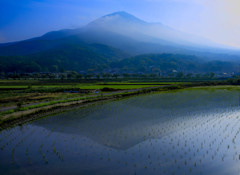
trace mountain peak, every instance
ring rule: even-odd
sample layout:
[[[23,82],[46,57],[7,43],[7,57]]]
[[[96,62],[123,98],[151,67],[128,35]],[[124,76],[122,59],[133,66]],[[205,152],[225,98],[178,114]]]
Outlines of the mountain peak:
[[[134,16],[124,11],[117,11],[119,12],[115,12],[104,16],[113,16],[118,15],[124,17],[128,16],[129,18],[129,16],[133,17]]]
[[[122,19],[130,21],[145,23],[145,22],[138,18],[124,11],[120,11],[116,12],[103,16],[103,18],[112,17],[120,17]]]

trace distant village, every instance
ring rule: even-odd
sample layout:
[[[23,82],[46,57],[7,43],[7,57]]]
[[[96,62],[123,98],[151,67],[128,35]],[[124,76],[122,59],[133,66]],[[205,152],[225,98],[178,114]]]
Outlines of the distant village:
[[[74,71],[52,72],[34,72],[30,73],[26,72],[0,72],[0,78],[3,79],[58,79],[62,80],[69,79],[126,79],[130,78],[153,79],[165,78],[194,79],[200,79],[227,78],[238,77],[240,73],[236,72],[209,72],[205,73],[199,72],[187,72],[175,70],[171,70],[163,72],[158,69],[155,69],[154,67],[149,70],[144,72],[136,72],[124,71],[116,69],[106,69],[101,72],[97,71]]]

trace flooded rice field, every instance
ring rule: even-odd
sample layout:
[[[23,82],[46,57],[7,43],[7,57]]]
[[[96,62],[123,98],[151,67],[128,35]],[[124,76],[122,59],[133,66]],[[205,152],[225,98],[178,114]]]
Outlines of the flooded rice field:
[[[236,89],[192,88],[192,89],[138,96],[126,99],[104,103],[44,118],[0,132],[0,174],[77,174],[100,175],[125,175],[194,174],[204,175],[215,174],[221,175],[230,174],[240,174],[240,91]]]

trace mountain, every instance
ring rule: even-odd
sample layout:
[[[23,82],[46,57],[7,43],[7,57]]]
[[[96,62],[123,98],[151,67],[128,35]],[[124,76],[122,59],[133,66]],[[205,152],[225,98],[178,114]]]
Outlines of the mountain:
[[[240,61],[240,53],[238,50],[218,48],[223,47],[208,40],[200,37],[191,35],[181,32],[159,23],[148,23],[132,15],[125,12],[116,12],[99,18],[91,22],[87,25],[81,28],[75,29],[70,29],[48,32],[42,36],[22,41],[0,44],[0,71],[9,72],[21,71],[22,72],[48,71],[57,72],[62,68],[66,70],[85,71],[101,71],[106,68],[115,68],[123,71],[127,69],[134,71],[148,70],[151,67],[155,67],[165,71],[176,69],[179,71],[191,72],[224,71],[232,72],[236,70],[236,66]]]
[[[187,34],[173,29],[160,23],[149,23],[137,18],[134,16],[125,12],[116,12],[99,18],[85,26],[77,29],[69,29],[57,31],[53,31],[45,34],[43,36],[23,41],[4,44],[0,44],[0,55],[26,55],[54,48],[66,43],[72,43],[85,42],[89,44],[97,43],[111,46],[129,53],[133,55],[152,53],[167,53],[192,54],[201,55],[202,53],[235,54],[240,55],[240,51],[218,48],[219,45],[200,37]]]
[[[98,30],[112,32],[125,36],[129,37],[137,41],[172,45],[180,44],[181,45],[200,45],[205,46],[210,45],[211,42],[206,39],[184,33],[173,29],[160,23],[149,23],[139,19],[125,12],[117,12],[112,14],[104,16],[96,20],[85,26],[85,30]]]
[[[217,44],[203,38],[187,34],[173,29],[160,23],[149,23],[137,18],[130,14],[122,11],[120,12],[116,12],[99,18],[91,22],[87,25],[80,29],[70,30],[63,30],[55,32],[50,32],[42,36],[42,38],[49,39],[53,39],[70,36],[71,35],[77,35],[80,37],[86,36],[89,33],[97,34],[102,33],[108,33],[117,35],[123,37],[127,37],[139,42],[146,42],[169,45],[201,45],[205,47],[212,44],[216,46]]]

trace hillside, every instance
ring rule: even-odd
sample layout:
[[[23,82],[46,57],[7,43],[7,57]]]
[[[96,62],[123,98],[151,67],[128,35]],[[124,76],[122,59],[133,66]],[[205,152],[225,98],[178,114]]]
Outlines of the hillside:
[[[113,70],[117,71],[119,73],[158,73],[160,72],[167,75],[174,71],[188,73],[207,73],[211,72],[222,73],[224,72],[231,73],[238,70],[238,65],[233,62],[219,61],[204,61],[196,56],[175,54],[151,54],[135,56],[136,57],[122,58],[126,55],[117,50],[111,49],[103,45],[91,45],[92,48],[88,47],[81,47],[77,45],[71,45],[54,49],[41,53],[24,56],[0,56],[0,72],[59,72],[63,70],[74,71],[80,72],[85,71],[86,73],[95,72],[101,72]],[[104,54],[99,53],[98,48],[101,51],[105,49]]]
[[[220,73],[221,72],[226,72],[230,73],[238,70],[238,66],[233,62],[219,61],[207,61],[203,60],[198,57],[191,55],[169,54],[149,54],[145,55],[141,55],[125,59],[115,62],[111,63],[111,67],[120,69],[121,70],[127,70],[133,72],[165,72],[163,73],[169,72],[169,73],[175,70],[179,72],[192,73],[199,73],[216,72]]]
[[[129,55],[119,50],[105,45],[97,44],[90,44],[92,45],[84,44],[67,44],[57,47],[59,48],[50,49],[47,51],[24,56],[0,56],[0,71],[9,72],[49,72],[47,71],[54,72],[58,72],[62,70],[86,71],[90,69],[97,70],[101,70],[104,68],[108,68],[110,62],[120,60],[129,56]]]

